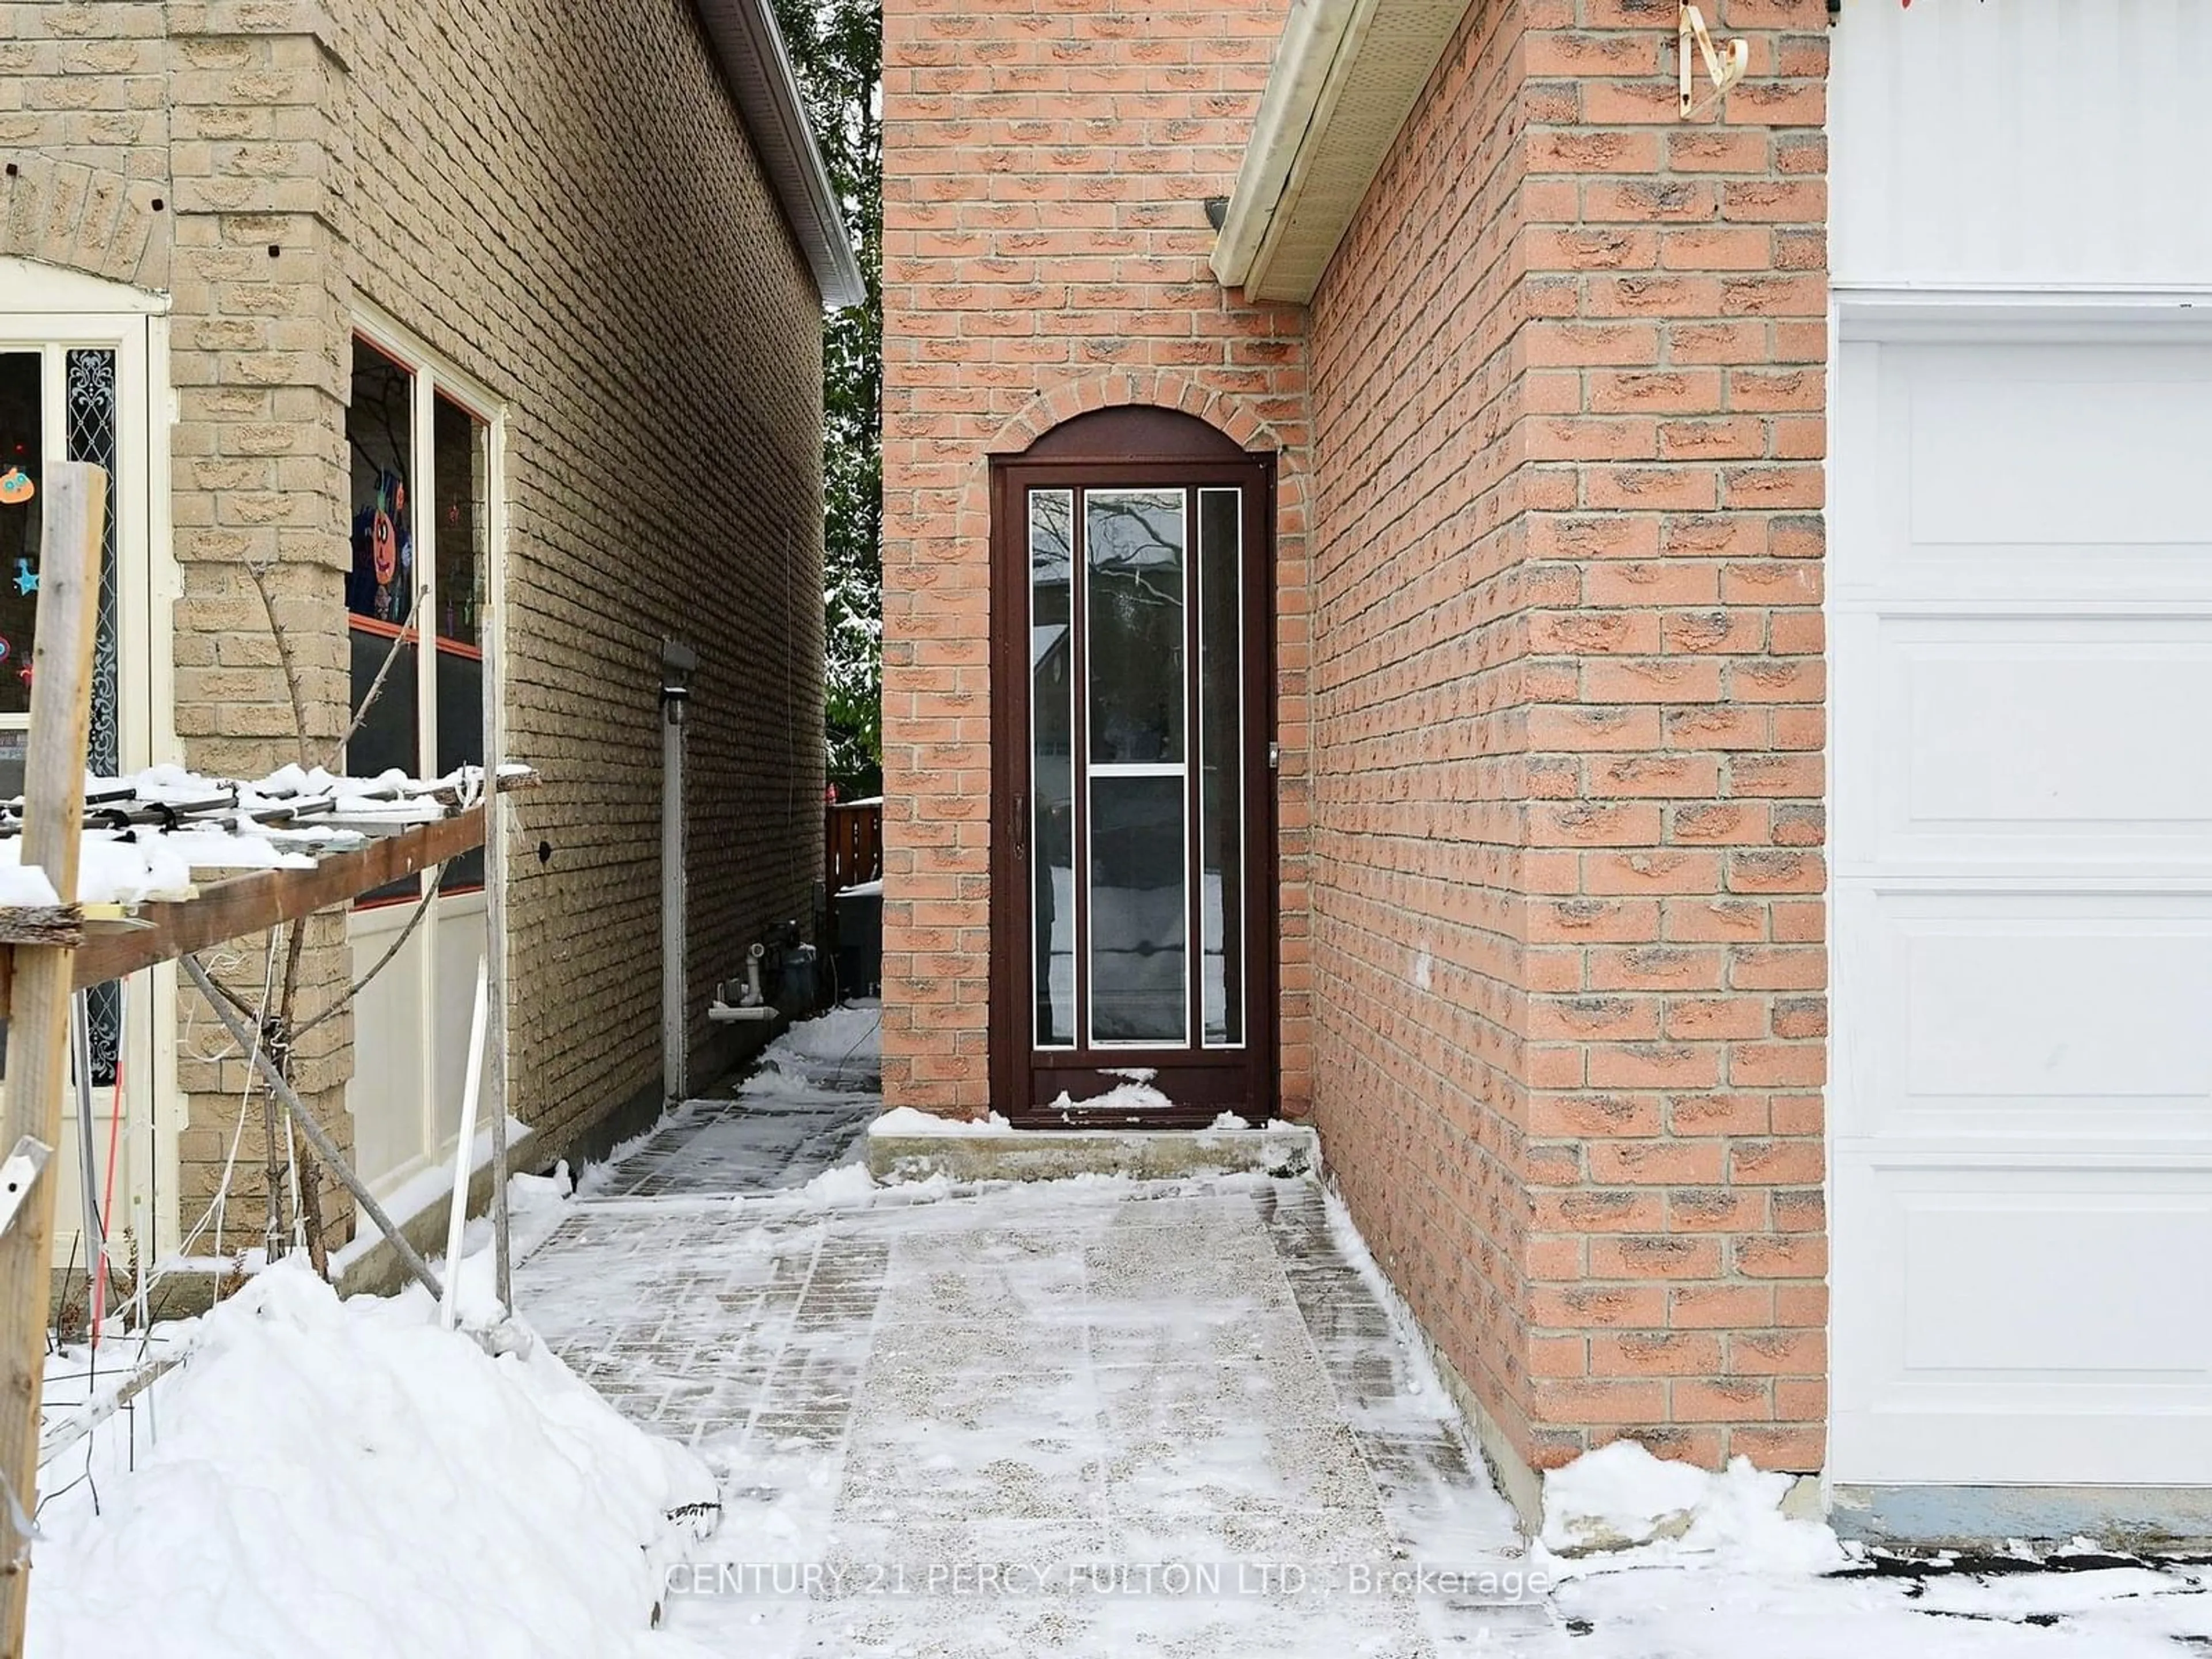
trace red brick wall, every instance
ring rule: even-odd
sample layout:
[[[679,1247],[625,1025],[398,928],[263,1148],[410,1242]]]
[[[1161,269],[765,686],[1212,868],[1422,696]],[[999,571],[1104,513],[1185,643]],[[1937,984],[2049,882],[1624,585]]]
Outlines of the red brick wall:
[[[1316,1112],[1359,1224],[1427,1327],[1525,1460],[1547,1468],[1621,1432],[1705,1463],[1740,1452],[1770,1468],[1819,1468],[1825,1416],[1823,687],[1820,576],[1826,293],[1823,0],[1723,0],[1716,32],[1751,40],[1750,73],[1720,123],[1677,119],[1672,0],[1487,0],[1477,4],[1364,204],[1313,305]]]
[[[1520,20],[1515,0],[1486,0],[1472,15],[1376,181],[1316,296],[1311,316],[1312,417],[1316,461],[1314,568],[1316,1104],[1330,1164],[1369,1241],[1426,1327],[1495,1414],[1519,1435],[1528,1232],[1523,1176],[1522,802],[1526,789],[1524,480],[1519,465],[1526,384],[1513,344],[1526,300],[1513,264],[1525,160],[1516,136]]]
[[[1203,201],[1230,191],[1287,0],[1181,0],[1136,11],[1093,0],[888,0],[885,7],[884,1083],[889,1103],[969,1115],[988,1109],[988,848],[991,836],[988,455],[1017,450],[1068,416],[1110,404],[1161,403],[1206,417],[1250,449],[1279,449],[1278,641],[1282,851],[1284,1096],[1295,1107],[1307,1094],[1310,1009],[1305,930],[1305,570],[1304,314],[1297,307],[1244,305],[1221,290],[1206,267],[1213,240]]]

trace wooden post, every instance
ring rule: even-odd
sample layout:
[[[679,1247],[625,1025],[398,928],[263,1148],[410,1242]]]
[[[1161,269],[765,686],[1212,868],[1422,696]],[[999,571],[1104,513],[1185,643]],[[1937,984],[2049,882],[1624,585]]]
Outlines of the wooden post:
[[[43,868],[63,903],[76,899],[107,479],[104,469],[80,463],[48,462],[43,469],[44,511],[25,785],[22,862]],[[22,1659],[29,1584],[29,1540],[19,1534],[18,1516],[34,1514],[45,1334],[50,1308],[55,1165],[34,1182],[0,1243],[0,1454],[9,1489],[0,1506],[0,1657]],[[68,1062],[69,1009],[75,982],[71,946],[17,946],[15,956],[0,1148],[13,1148],[25,1136],[52,1148],[58,1140]]]

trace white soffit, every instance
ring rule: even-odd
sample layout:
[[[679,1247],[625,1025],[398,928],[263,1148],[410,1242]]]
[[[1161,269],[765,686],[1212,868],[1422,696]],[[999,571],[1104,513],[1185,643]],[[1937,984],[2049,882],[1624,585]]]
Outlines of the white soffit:
[[[840,308],[857,304],[865,298],[864,283],[850,245],[840,206],[812,136],[797,79],[767,0],[698,0],[699,12],[761,162],[827,307]]]
[[[1468,9],[1468,0],[1294,0],[1212,261],[1217,277],[1255,299],[1306,302],[1312,294],[1358,206]]]

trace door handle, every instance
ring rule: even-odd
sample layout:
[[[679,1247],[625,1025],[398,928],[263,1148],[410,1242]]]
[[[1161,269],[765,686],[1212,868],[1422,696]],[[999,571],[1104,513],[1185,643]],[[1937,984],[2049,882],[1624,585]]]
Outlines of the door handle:
[[[1012,797],[1012,821],[1011,826],[1011,844],[1015,856],[1018,858],[1026,856],[1026,829],[1028,817],[1025,798],[1018,793]]]

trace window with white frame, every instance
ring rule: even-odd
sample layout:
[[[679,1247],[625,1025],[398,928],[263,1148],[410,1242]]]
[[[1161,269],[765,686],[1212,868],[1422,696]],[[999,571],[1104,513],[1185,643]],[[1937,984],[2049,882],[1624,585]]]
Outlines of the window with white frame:
[[[120,399],[143,379],[143,317],[50,319],[0,319],[0,798],[21,793],[28,724],[38,593],[44,562],[41,541],[46,468],[56,459],[95,464],[106,470],[108,482],[86,767],[95,775],[112,777],[123,769],[126,747],[122,678],[123,592],[118,538],[143,541],[136,507],[146,485],[135,473],[142,446],[131,443]],[[90,1033],[94,1085],[112,1085],[122,1036],[121,997],[116,987],[102,985],[92,996]]]
[[[347,771],[373,776],[392,768],[411,775],[440,775],[483,760],[483,635],[489,621],[492,467],[498,428],[486,401],[473,397],[429,362],[389,337],[356,331],[352,343],[351,393],[347,421],[351,477],[351,568],[347,582],[353,707],[362,723],[347,747]],[[482,886],[481,851],[456,861],[441,889],[448,895]],[[410,878],[360,900],[365,907],[413,897],[420,878]]]
[[[40,492],[48,460],[87,461],[106,468],[109,479],[88,768],[111,776],[120,766],[119,700],[118,695],[118,577],[116,568],[118,441],[118,348],[43,342],[34,345],[0,345],[0,728],[19,732],[27,725],[38,584],[42,562]]]

